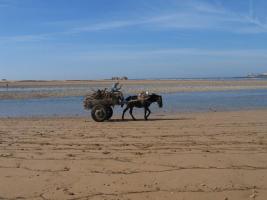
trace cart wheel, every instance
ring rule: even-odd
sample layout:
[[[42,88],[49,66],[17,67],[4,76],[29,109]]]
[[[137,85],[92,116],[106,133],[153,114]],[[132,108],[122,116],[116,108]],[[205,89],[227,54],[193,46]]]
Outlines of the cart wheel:
[[[101,105],[96,105],[98,106],[95,106],[92,108],[91,115],[94,121],[98,122],[102,122],[107,119],[107,111],[105,107]]]
[[[111,107],[107,107],[106,110],[107,115],[106,120],[109,120],[113,115],[113,109]]]

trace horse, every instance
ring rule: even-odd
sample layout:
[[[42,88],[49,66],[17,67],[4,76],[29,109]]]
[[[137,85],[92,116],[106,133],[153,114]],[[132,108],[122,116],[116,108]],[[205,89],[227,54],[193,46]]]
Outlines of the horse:
[[[124,120],[124,116],[126,111],[130,108],[129,112],[133,120],[136,120],[132,113],[134,107],[139,108],[144,108],[144,119],[147,120],[148,120],[148,118],[151,113],[150,109],[149,108],[152,103],[156,102],[161,109],[162,105],[163,107],[162,96],[158,95],[153,93],[153,94],[148,95],[146,98],[140,99],[136,95],[134,96],[130,96],[125,99],[124,104],[121,105],[122,108],[125,103],[126,105],[126,107],[123,112],[122,116],[122,120]]]

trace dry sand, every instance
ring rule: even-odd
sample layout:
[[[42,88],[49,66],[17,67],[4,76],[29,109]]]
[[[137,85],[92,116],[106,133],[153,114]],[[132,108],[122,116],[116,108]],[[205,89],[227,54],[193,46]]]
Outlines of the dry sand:
[[[143,90],[149,90],[150,92],[163,93],[185,92],[198,91],[220,91],[231,90],[254,89],[267,89],[267,79],[258,80],[254,79],[241,80],[213,80],[215,81],[209,80],[136,80],[120,81],[123,85],[123,93],[138,93]],[[38,98],[55,97],[78,96],[84,96],[93,89],[102,88],[110,88],[114,81],[107,80],[105,81],[22,81],[13,81],[9,82],[9,89],[16,88],[22,88],[21,92],[12,92],[12,90],[9,92],[4,91],[0,93],[0,99],[15,99]],[[5,91],[6,82],[0,81],[0,88]],[[29,89],[27,90],[23,92],[23,89]]]
[[[103,123],[97,123],[85,118],[20,118],[0,119],[0,199],[59,199],[126,200],[134,199],[139,200],[147,199],[152,200],[175,200],[180,199],[193,200],[267,200],[267,110],[261,111],[243,111],[204,113],[180,114],[170,116],[154,115],[150,121],[125,121],[115,120]]]

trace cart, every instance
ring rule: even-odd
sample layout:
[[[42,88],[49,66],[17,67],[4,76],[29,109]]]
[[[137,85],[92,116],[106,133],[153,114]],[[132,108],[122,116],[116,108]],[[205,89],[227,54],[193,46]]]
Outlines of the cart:
[[[106,120],[110,120],[113,115],[113,108],[117,105],[122,105],[124,99],[123,95],[121,91],[107,91],[107,89],[103,89],[105,90],[99,90],[95,91],[92,93],[85,96],[84,101],[84,108],[87,110],[91,110],[91,116],[95,122],[102,122]]]

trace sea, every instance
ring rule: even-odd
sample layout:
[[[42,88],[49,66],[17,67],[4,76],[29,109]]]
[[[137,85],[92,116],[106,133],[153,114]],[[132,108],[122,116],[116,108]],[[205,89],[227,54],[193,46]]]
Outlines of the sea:
[[[242,89],[244,90],[221,91],[190,92],[181,92],[166,94],[162,94],[163,100],[163,108],[160,108],[155,104],[151,106],[152,113],[162,114],[171,113],[200,112],[210,112],[225,111],[238,110],[259,109],[263,109],[267,108],[267,89]],[[58,116],[62,117],[69,116],[90,116],[90,112],[83,109],[83,96],[69,97],[34,99],[24,99],[0,100],[0,117],[45,117]],[[114,108],[114,114],[118,116],[122,113],[122,109],[119,105]],[[143,109],[135,109],[133,112],[139,115],[143,113]]]

